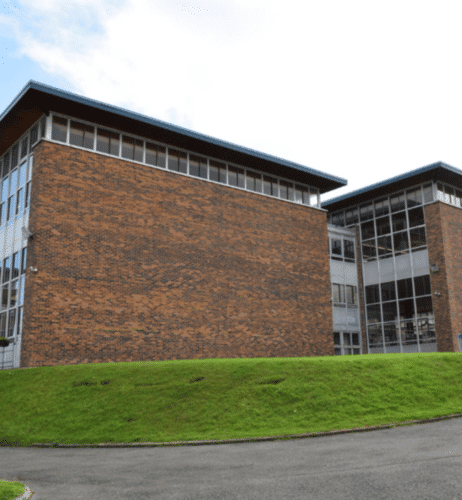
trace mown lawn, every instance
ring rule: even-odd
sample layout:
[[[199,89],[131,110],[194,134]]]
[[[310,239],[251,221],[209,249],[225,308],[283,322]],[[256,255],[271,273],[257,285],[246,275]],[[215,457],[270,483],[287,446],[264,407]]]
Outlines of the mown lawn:
[[[25,488],[23,484],[16,481],[6,481],[0,480],[0,500],[11,500],[23,494],[25,490]]]
[[[0,440],[1,444],[62,443],[143,442],[241,438],[314,432],[368,426],[433,417],[462,412],[462,356],[458,353],[368,355],[343,357],[227,359],[93,364],[0,371],[0,394],[2,421]]]

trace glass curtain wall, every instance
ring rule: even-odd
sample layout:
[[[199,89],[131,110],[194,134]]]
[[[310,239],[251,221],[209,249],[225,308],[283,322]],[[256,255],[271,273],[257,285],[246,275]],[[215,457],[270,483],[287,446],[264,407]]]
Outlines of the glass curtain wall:
[[[24,134],[21,139],[6,151],[0,158],[1,192],[0,215],[0,277],[1,295],[0,318],[0,336],[15,339],[21,335],[22,328],[26,262],[27,258],[27,239],[22,232],[23,227],[28,225],[32,173],[33,165],[33,147],[44,136],[45,128],[45,120],[41,119]]]
[[[428,183],[386,196],[330,215],[331,224],[342,226],[359,224],[364,288],[366,326],[369,352],[379,353],[390,352],[429,352],[436,351],[436,343],[424,215],[423,205],[433,201],[433,183]]]

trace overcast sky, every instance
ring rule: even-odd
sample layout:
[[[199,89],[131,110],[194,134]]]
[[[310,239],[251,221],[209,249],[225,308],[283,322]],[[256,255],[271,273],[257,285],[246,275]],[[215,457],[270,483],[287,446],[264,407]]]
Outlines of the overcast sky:
[[[323,200],[440,160],[462,169],[462,32],[461,28],[462,5],[459,1],[361,0],[278,1],[272,0],[180,0],[3,0],[0,9],[0,114],[28,81],[32,79],[144,114],[299,163],[348,180],[348,187],[324,195]]]

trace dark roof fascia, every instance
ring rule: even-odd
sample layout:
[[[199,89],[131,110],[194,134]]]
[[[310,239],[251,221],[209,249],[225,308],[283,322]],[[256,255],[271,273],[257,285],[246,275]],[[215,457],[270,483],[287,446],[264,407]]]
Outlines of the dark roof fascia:
[[[34,117],[39,109],[43,114],[52,111],[59,112],[104,125],[137,135],[150,133],[148,137],[155,133],[159,140],[166,143],[240,164],[318,187],[322,193],[347,185],[346,180],[290,161],[225,141],[115,106],[85,97],[31,80],[0,116],[0,137],[2,133],[2,126],[11,114],[25,113],[27,107],[34,107]],[[0,151],[2,146],[0,142]]]
[[[335,198],[322,202],[321,207],[331,212],[366,202],[372,199],[392,193],[412,186],[418,184],[430,181],[443,181],[462,189],[462,170],[440,161],[428,165],[377,183],[368,186]]]

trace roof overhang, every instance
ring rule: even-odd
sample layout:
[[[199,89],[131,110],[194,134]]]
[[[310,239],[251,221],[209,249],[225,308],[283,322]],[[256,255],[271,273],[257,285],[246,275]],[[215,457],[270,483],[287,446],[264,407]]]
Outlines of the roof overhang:
[[[346,185],[346,180],[311,168],[241,146],[234,144],[118,107],[107,104],[36,82],[31,80],[0,116],[0,155],[15,141],[42,115],[53,111],[136,135],[153,139],[167,144],[266,172],[319,188],[321,194]]]
[[[462,189],[462,171],[450,165],[443,162],[436,162],[386,180],[326,201],[321,204],[322,208],[326,209],[331,212],[366,202],[372,199],[392,193],[410,187],[414,185],[431,181],[442,181]]]

